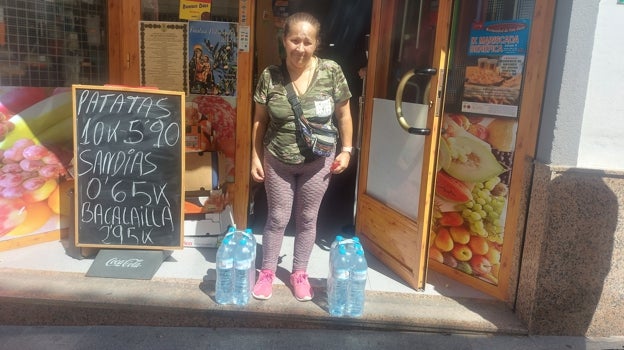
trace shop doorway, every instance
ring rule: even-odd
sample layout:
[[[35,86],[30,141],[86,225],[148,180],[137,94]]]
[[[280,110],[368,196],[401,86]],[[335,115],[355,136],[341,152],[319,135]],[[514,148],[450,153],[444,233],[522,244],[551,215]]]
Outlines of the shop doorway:
[[[268,64],[279,64],[281,58],[280,37],[283,18],[279,15],[301,11],[308,12],[314,15],[321,21],[322,33],[318,56],[334,60],[340,64],[349,84],[352,95],[350,103],[354,124],[354,143],[356,151],[347,170],[339,175],[333,176],[319,214],[319,226],[317,238],[317,245],[327,249],[336,235],[353,236],[354,232],[355,197],[359,154],[357,150],[359,142],[358,131],[361,126],[364,79],[360,74],[365,72],[367,61],[367,47],[372,7],[372,0],[358,0],[338,1],[324,0],[312,2],[306,1],[286,1],[284,7],[280,7],[278,2],[267,0],[259,0],[257,4],[256,36],[257,52],[254,68],[256,77]],[[262,232],[266,218],[266,200],[263,184],[252,184],[250,191],[250,206],[248,224],[256,232]],[[286,231],[287,235],[295,234],[292,221]]]
[[[334,178],[320,213],[318,244],[326,247],[336,234],[353,233],[363,240],[368,251],[415,290],[423,289],[430,273],[439,273],[503,300],[508,300],[517,257],[517,234],[505,218],[511,187],[510,180],[526,55],[528,34],[535,5],[533,0],[436,1],[372,0],[370,27],[360,33],[360,38],[370,35],[368,48],[360,51],[368,54],[366,80],[361,93],[353,98],[365,96],[362,110],[356,100],[352,102],[355,124],[362,132],[355,142],[359,149],[352,168],[343,176]],[[497,215],[487,219],[464,220],[460,225],[471,231],[471,237],[481,236],[489,246],[471,247],[471,252],[487,259],[490,264],[475,266],[466,257],[461,265],[452,257],[454,253],[438,244],[435,250],[445,252],[430,260],[428,254],[436,240],[437,228],[444,225],[437,216],[446,211],[463,216],[461,204],[439,201],[434,185],[443,169],[472,190],[477,185],[489,186],[490,178],[506,185],[489,192],[501,207],[490,211]],[[479,146],[473,153],[483,160],[477,175],[451,171],[447,159],[438,160],[438,150],[449,142],[454,130],[464,141]],[[274,1],[264,0],[268,9],[257,8],[256,41],[258,48],[267,50],[273,45],[274,57],[258,57],[256,69],[260,70],[269,63],[279,63],[278,33],[266,30],[266,26],[280,27],[278,23],[262,20],[265,11],[273,11]],[[321,18],[332,18],[330,11],[336,2],[319,1],[313,5],[293,0],[288,11],[309,11]],[[505,52],[468,53],[469,44],[492,39],[515,43],[505,47]],[[262,232],[262,191],[256,190],[251,205],[254,213],[249,225]],[[325,36],[320,56],[341,59],[338,49],[349,44],[329,46],[337,38]],[[345,60],[341,64],[352,71],[360,66],[353,61]],[[483,129],[503,136],[499,139],[484,137]],[[481,66],[484,56],[494,64]],[[489,79],[482,81],[476,73],[481,73]],[[344,14],[335,17],[343,19],[353,16]],[[332,29],[331,21],[327,20],[324,25]],[[497,253],[486,257],[485,250]],[[476,220],[485,226],[486,230],[476,225]],[[353,92],[360,86],[351,83]],[[487,50],[490,46],[480,47],[476,50]],[[453,238],[456,244],[463,239]]]
[[[444,75],[444,58],[433,53],[447,43],[450,19],[450,1],[444,2],[445,28],[436,42],[436,26],[439,2],[423,0],[415,3],[407,1],[321,1],[312,3],[295,1],[289,4],[288,13],[303,11],[309,12],[323,19],[324,34],[319,56],[333,59],[342,65],[354,96],[351,102],[356,130],[361,129],[354,142],[360,149],[346,173],[333,177],[319,216],[317,244],[327,249],[336,234],[360,236],[375,255],[415,289],[423,289],[425,281],[426,243],[430,210],[425,203],[431,203],[432,171],[436,155],[437,126],[433,125],[435,112],[440,113],[434,106],[436,93]],[[279,13],[280,9],[274,6],[275,2],[260,1],[256,12],[259,18],[256,27],[258,53],[257,74],[268,64],[279,63],[279,24],[279,18],[273,18],[273,23],[265,21],[266,13]],[[394,101],[396,89],[403,74],[418,66],[422,66],[415,79],[407,85],[405,111],[411,113],[414,108],[421,111],[420,135],[410,134],[401,129],[394,116]],[[392,158],[394,151],[369,147],[371,142],[379,146],[379,140],[389,135],[370,135],[373,105],[369,102],[378,98],[378,106],[385,106],[392,101],[392,110],[387,120],[381,121],[382,125],[392,126],[391,140],[404,140],[399,160]],[[249,226],[261,233],[267,216],[263,185],[253,184],[251,193]],[[401,182],[393,184],[374,179],[368,184],[360,184],[360,175],[363,168],[367,173],[363,176],[368,180],[382,172]],[[377,57],[370,57],[367,51],[371,31],[375,47],[371,49]],[[389,165],[372,163],[367,160],[373,154],[380,160],[390,161]],[[408,172],[398,167],[396,161],[407,161]],[[376,28],[369,27],[372,12],[380,16],[372,22]],[[383,199],[384,186],[394,193]],[[368,84],[360,74],[366,65]],[[383,23],[397,23],[386,32]],[[406,115],[403,123],[415,121],[412,115]],[[364,92],[371,92],[373,98],[363,99]],[[382,221],[388,219],[400,225],[390,225]],[[418,165],[410,159],[414,154],[419,160]],[[362,195],[366,204],[357,204]],[[409,41],[395,39],[410,36]],[[356,24],[343,18],[357,19]],[[413,26],[412,18],[420,18]],[[290,225],[286,235],[293,233]],[[357,220],[360,213],[364,219]],[[357,191],[358,186],[366,190]]]

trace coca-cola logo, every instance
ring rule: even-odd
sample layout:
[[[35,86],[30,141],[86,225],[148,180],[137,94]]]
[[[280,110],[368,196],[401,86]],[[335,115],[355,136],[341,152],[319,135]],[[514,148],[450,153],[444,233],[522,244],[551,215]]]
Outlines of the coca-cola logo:
[[[144,259],[133,258],[127,259],[122,259],[114,257],[113,257],[106,262],[105,266],[110,267],[131,268],[139,268],[141,267],[144,260]]]

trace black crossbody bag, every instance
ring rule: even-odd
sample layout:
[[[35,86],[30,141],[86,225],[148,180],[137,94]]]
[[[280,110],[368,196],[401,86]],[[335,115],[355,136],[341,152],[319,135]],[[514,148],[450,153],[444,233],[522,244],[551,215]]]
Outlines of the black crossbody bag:
[[[292,107],[296,119],[297,127],[300,132],[303,139],[314,155],[327,157],[331,156],[337,142],[338,135],[337,130],[330,125],[326,125],[310,122],[303,116],[303,111],[298,97],[295,92],[294,88],[286,68],[282,66],[284,74],[286,91],[288,100]]]

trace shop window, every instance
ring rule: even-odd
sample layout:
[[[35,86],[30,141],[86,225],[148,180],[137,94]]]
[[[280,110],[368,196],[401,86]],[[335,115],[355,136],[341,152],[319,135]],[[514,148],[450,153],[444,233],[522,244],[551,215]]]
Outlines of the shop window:
[[[25,86],[69,86],[76,83],[89,84],[102,84],[108,79],[108,64],[106,43],[106,2],[93,0],[0,0],[0,85]]]
[[[186,21],[179,18],[179,1],[163,0],[141,0],[141,19],[148,21],[168,21],[172,22],[181,21]],[[202,18],[202,20],[206,20],[228,22],[238,22],[238,0],[212,0],[211,4],[209,17]]]

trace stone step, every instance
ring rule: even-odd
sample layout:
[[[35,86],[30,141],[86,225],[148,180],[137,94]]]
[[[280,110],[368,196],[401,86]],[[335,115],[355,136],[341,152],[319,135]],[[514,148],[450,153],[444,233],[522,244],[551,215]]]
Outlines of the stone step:
[[[526,335],[528,331],[507,305],[501,301],[465,298],[451,298],[439,295],[411,294],[367,291],[364,315],[360,318],[340,318],[330,317],[327,311],[326,293],[322,285],[314,285],[316,294],[311,302],[298,302],[286,285],[275,285],[272,299],[265,301],[252,300],[244,307],[217,304],[214,300],[214,280],[159,278],[143,280],[85,277],[83,273],[0,268],[0,325],[120,325],[199,327],[216,327],[350,329],[423,331],[449,333],[480,333]]]

